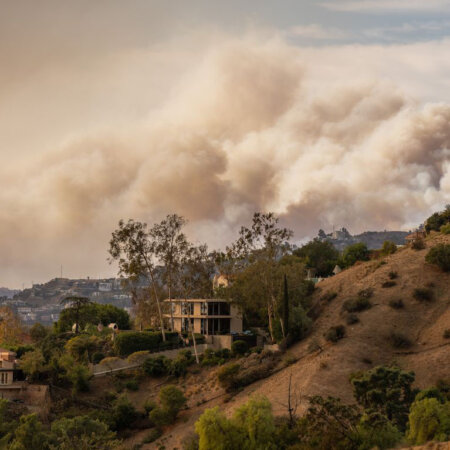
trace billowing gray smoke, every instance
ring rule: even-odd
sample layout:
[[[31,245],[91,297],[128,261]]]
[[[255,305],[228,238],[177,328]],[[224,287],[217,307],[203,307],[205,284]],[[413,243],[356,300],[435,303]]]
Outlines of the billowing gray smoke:
[[[450,200],[450,106],[446,104],[417,105],[386,82],[369,80],[345,83],[322,83],[319,88],[310,82],[309,63],[298,50],[279,40],[261,42],[246,39],[239,41],[226,41],[207,53],[202,64],[187,76],[158,111],[152,113],[144,122],[120,130],[100,133],[75,140],[14,176],[9,175],[0,195],[2,207],[0,214],[0,284],[18,281],[22,277],[44,279],[57,274],[60,262],[68,268],[71,276],[101,275],[112,271],[105,262],[108,239],[119,218],[135,218],[151,222],[175,211],[190,219],[189,236],[219,247],[235,237],[238,224],[248,221],[254,210],[276,211],[295,230],[297,239],[314,235],[319,227],[345,226],[352,231],[407,228]]]

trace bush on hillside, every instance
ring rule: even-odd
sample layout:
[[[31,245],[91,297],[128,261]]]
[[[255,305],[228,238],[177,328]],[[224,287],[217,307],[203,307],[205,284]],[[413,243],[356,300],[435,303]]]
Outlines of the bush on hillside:
[[[233,387],[236,376],[240,369],[239,364],[234,363],[228,364],[220,368],[217,373],[218,380],[222,387],[223,387],[227,390]]]
[[[353,313],[351,313],[347,315],[346,320],[347,325],[350,325],[355,324],[359,322],[359,319],[357,315]]]
[[[404,304],[402,300],[403,299],[391,299],[389,302],[389,306],[394,309],[400,309],[404,308]]]
[[[450,329],[446,329],[443,334],[444,339],[450,339]]]
[[[396,282],[391,280],[389,280],[382,283],[382,288],[389,288],[395,286],[396,286]]]
[[[446,441],[450,439],[450,401],[442,403],[435,398],[425,398],[419,401],[415,401],[412,406],[409,416],[409,429],[407,433],[407,438],[410,443],[414,445],[422,445],[429,441]]]
[[[358,297],[367,299],[372,298],[374,293],[374,289],[369,287],[369,288],[364,289],[359,291],[358,293]]]
[[[359,298],[346,300],[343,304],[342,309],[348,312],[354,313],[355,312],[360,312],[371,308],[372,307],[372,303],[371,302],[368,298],[362,297],[357,297]]]
[[[434,294],[431,288],[415,288],[413,292],[413,297],[417,300],[421,302],[430,302],[434,300]]]
[[[329,341],[336,343],[344,337],[345,337],[345,333],[346,331],[345,326],[341,325],[337,325],[339,326],[334,326],[329,328],[327,332],[325,334],[325,338]]]
[[[231,346],[231,350],[233,354],[241,356],[245,354],[248,350],[248,345],[245,341],[241,340],[236,340],[238,341],[233,342]]]
[[[160,355],[156,357],[151,357],[145,360],[142,367],[144,371],[148,376],[155,377],[160,377],[166,375],[168,372],[168,367],[170,364],[170,360],[163,355]]]
[[[445,272],[450,272],[450,244],[438,244],[430,249],[425,258],[426,262],[436,265]]]
[[[185,405],[187,400],[181,391],[176,387],[172,385],[167,385],[159,390],[159,405],[152,409],[149,414],[149,418],[153,424],[159,427],[173,423],[182,407]]]
[[[384,241],[382,248],[382,254],[386,256],[395,253],[397,250],[397,246],[394,242],[390,241]]]
[[[396,331],[392,331],[390,334],[389,338],[391,345],[395,348],[402,349],[406,349],[412,347],[412,343],[410,339],[405,335],[401,333]]]
[[[396,271],[391,271],[388,273],[389,279],[393,280],[398,278],[398,272]]]
[[[418,251],[421,250],[425,249],[426,247],[424,239],[420,238],[414,240],[411,245],[411,248]]]
[[[450,222],[445,225],[441,226],[440,231],[442,234],[446,234],[446,235],[450,234]]]

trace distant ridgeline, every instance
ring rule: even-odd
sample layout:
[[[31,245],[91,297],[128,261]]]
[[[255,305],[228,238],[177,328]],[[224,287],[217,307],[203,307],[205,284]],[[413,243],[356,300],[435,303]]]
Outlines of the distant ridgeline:
[[[326,234],[323,230],[319,230],[319,239],[323,241],[327,240],[332,243],[335,248],[341,251],[345,249],[348,246],[355,243],[365,243],[369,249],[380,249],[383,245],[384,241],[391,241],[398,245],[405,245],[405,237],[411,232],[397,231],[370,231],[364,232],[358,235],[352,236],[345,227],[340,230],[334,231],[332,233]]]

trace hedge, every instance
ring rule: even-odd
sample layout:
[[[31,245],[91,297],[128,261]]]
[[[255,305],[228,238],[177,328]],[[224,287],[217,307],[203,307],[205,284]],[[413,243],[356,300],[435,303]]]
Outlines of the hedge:
[[[174,332],[166,332],[166,342],[164,343],[162,339],[162,334],[159,332],[134,332],[122,332],[117,335],[115,339],[115,350],[118,355],[122,356],[127,356],[133,353],[143,351],[157,351],[164,348],[174,347],[172,346],[178,344],[178,333]]]

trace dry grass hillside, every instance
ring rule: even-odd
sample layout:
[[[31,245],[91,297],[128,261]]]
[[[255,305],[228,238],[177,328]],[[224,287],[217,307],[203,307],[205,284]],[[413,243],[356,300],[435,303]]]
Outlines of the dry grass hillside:
[[[348,380],[350,373],[368,369],[377,365],[394,363],[405,369],[412,370],[416,373],[416,383],[419,388],[433,385],[438,379],[450,378],[450,339],[444,339],[444,330],[450,328],[450,273],[444,273],[436,267],[425,263],[425,256],[430,247],[442,242],[450,243],[450,236],[434,234],[426,239],[426,249],[418,251],[406,247],[383,259],[360,264],[320,283],[314,297],[316,308],[320,313],[308,338],[288,350],[290,359],[297,361],[269,377],[250,385],[226,403],[218,396],[219,392],[209,387],[211,400],[199,405],[192,400],[190,404],[191,409],[185,412],[182,418],[166,436],[163,444],[169,449],[180,446],[180,439],[193,428],[193,424],[204,409],[219,404],[228,412],[246,401],[251,394],[263,394],[269,398],[276,414],[285,414],[285,407],[281,405],[286,402],[290,376],[293,387],[301,399],[298,412],[302,413],[307,405],[306,397],[314,394],[338,396],[347,402],[352,402],[352,390]],[[373,289],[372,308],[355,314],[360,318],[358,323],[347,325],[346,320],[347,313],[343,313],[342,308],[345,301],[356,298],[360,291],[369,288]],[[346,326],[346,336],[335,344],[326,341],[324,335],[330,327],[342,324]],[[394,332],[405,336],[412,342],[408,348],[394,348],[390,335]],[[413,295],[415,288],[426,288],[433,291],[433,301],[418,301]],[[400,299],[404,303],[404,308],[396,309],[389,305],[390,301]],[[189,381],[200,390],[205,378]],[[387,281],[393,281],[396,285],[389,287],[381,287]],[[390,280],[389,272],[397,272],[397,278]],[[329,293],[338,294],[330,301],[326,300]],[[312,351],[313,344],[318,343],[322,349]]]

